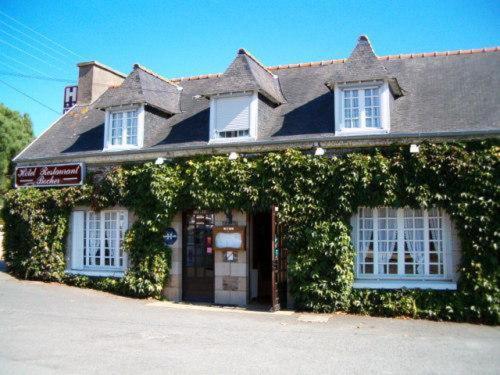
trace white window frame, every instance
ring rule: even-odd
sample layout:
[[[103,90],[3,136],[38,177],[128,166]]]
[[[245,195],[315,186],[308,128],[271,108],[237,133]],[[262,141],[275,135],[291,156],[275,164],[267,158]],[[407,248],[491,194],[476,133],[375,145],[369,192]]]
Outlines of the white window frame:
[[[351,219],[352,232],[351,235],[351,240],[356,251],[355,262],[355,277],[354,288],[392,289],[405,288],[434,289],[443,289],[456,290],[457,286],[453,279],[452,274],[453,254],[451,232],[452,224],[448,215],[441,208],[442,218],[443,274],[434,275],[429,273],[429,210],[422,209],[423,213],[424,227],[424,263],[425,271],[424,275],[418,274],[404,274],[404,218],[404,210],[408,208],[393,208],[397,210],[396,218],[397,222],[396,228],[397,230],[398,274],[378,274],[378,227],[379,209],[387,207],[374,207],[372,212],[373,226],[373,274],[359,274],[359,247],[360,219],[359,210]]]
[[[209,130],[210,138],[209,143],[231,143],[238,142],[253,141],[257,139],[258,109],[258,93],[255,91],[246,91],[244,92],[240,92],[214,95],[210,99],[210,132]],[[216,131],[217,105],[217,100],[219,99],[231,97],[242,97],[244,96],[250,98],[249,119],[249,135],[225,138],[218,136]]]
[[[390,116],[391,96],[388,83],[383,81],[374,81],[352,84],[341,84],[335,85],[334,93],[335,123],[335,134],[338,136],[362,135],[369,134],[382,134],[390,132]],[[378,87],[380,102],[380,128],[368,127],[365,126],[364,91],[366,89],[373,89]],[[360,127],[356,128],[348,128],[344,126],[345,121],[344,116],[344,90],[360,90],[361,95],[358,97],[359,103],[359,115]]]
[[[116,151],[134,149],[139,149],[143,147],[144,133],[144,123],[145,113],[144,104],[139,106],[129,106],[117,108],[110,108],[106,110],[105,117],[104,142],[103,151]],[[111,141],[111,120],[112,114],[117,113],[122,113],[132,111],[135,110],[138,112],[137,117],[137,144],[135,145],[126,143],[127,135],[127,130],[125,125],[122,135],[122,144],[117,145],[113,145]]]
[[[118,245],[114,257],[114,266],[104,266],[105,255],[104,251],[105,235],[105,218],[106,214],[117,213],[117,225],[118,223],[118,215],[124,214],[124,225],[123,238],[128,228],[128,210],[118,209],[103,210],[98,212],[90,210],[75,210],[74,213],[82,213],[85,220],[81,223],[82,227],[75,228],[74,223],[73,224],[71,235],[73,238],[71,245],[72,246],[71,257],[69,264],[71,265],[67,272],[72,274],[76,274],[92,276],[107,276],[122,277],[128,267],[128,258],[127,254],[123,249],[122,238],[120,238],[120,231],[116,228],[116,236],[115,240]],[[88,218],[90,212],[99,215],[100,265],[88,265],[89,253],[89,244],[90,222]],[[122,266],[119,265],[120,255],[120,249],[122,252]],[[83,258],[86,258],[86,264],[84,264]]]

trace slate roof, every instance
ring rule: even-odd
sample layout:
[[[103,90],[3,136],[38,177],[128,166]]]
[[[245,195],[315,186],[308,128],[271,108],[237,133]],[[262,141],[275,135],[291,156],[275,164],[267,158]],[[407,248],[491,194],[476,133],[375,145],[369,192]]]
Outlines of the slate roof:
[[[275,75],[264,66],[254,57],[244,49],[240,49],[236,57],[224,73],[215,81],[212,84],[204,95],[208,97],[217,94],[222,94],[239,91],[252,91],[256,90],[273,102],[277,104],[285,103],[285,99],[281,91],[279,80],[277,75]]]
[[[332,79],[325,83],[332,89],[336,84],[341,83],[380,80],[388,80],[392,92],[394,96],[398,97],[403,95],[402,90],[396,78],[391,76],[385,67],[375,54],[367,37],[363,35],[358,38],[358,43],[348,59],[345,62],[333,75]]]
[[[122,152],[124,159],[138,154],[167,153],[174,155],[179,150],[189,150],[193,153],[218,151],[222,147],[209,143],[209,101],[203,95],[214,93],[214,89],[237,91],[245,87],[254,87],[266,93],[266,100],[259,103],[259,133],[257,141],[243,144],[248,150],[261,150],[264,144],[295,144],[299,142],[325,142],[335,140],[337,144],[349,146],[355,141],[370,145],[383,138],[390,142],[408,136],[423,137],[438,133],[452,138],[468,133],[500,135],[500,57],[499,48],[489,49],[376,57],[377,66],[371,56],[372,71],[396,79],[404,94],[394,100],[391,112],[391,128],[389,134],[373,136],[335,136],[333,93],[324,83],[358,77],[365,78],[362,64],[351,62],[347,59],[280,66],[265,69],[246,53],[239,54],[225,73],[185,78],[169,81],[183,87],[181,91],[171,84],[160,80],[162,87],[179,93],[180,106],[165,102],[161,91],[154,91],[155,99],[148,98],[145,102],[154,105],[146,114],[144,145],[142,150]],[[124,100],[139,100],[129,91],[112,88],[93,104],[76,106],[56,122],[16,158],[16,162],[33,162],[42,160],[83,159],[92,157],[112,158],[121,153],[103,152],[104,112],[100,109],[105,99],[112,103],[118,91]],[[276,100],[279,95],[269,84],[277,81],[284,99],[280,105],[268,105],[269,95]],[[135,74],[140,75],[141,86],[144,77],[158,83],[145,70],[136,68],[127,79]],[[240,63],[244,68],[236,74],[232,70]],[[224,147],[237,149],[241,144],[229,144]],[[228,76],[232,76],[233,86],[228,86]],[[234,78],[239,75],[241,82]],[[143,90],[143,100],[147,91]],[[167,115],[171,110],[175,115]]]
[[[95,107],[103,109],[111,107],[134,104],[146,104],[159,110],[171,114],[180,113],[180,95],[181,87],[138,64],[135,64],[133,70],[120,86],[108,89],[95,103]]]

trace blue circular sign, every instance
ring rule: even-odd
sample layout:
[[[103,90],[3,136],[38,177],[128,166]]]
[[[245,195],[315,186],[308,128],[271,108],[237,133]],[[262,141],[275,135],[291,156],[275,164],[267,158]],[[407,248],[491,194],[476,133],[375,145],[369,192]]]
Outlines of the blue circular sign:
[[[170,227],[168,228],[167,228],[163,237],[165,245],[169,246],[174,244],[176,242],[177,238],[177,233],[175,229]]]

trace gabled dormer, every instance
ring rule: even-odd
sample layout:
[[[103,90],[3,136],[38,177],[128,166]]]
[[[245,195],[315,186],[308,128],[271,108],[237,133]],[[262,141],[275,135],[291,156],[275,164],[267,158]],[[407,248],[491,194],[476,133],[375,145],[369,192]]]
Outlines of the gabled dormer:
[[[254,57],[244,49],[240,49],[236,57],[226,70],[203,95],[210,99],[210,142],[220,142],[254,140],[258,138],[258,130],[259,96],[274,107],[286,102],[281,90],[278,77],[271,72]]]
[[[180,95],[182,88],[169,80],[162,77],[142,66],[135,64],[133,70],[127,77],[120,86],[109,88],[98,100],[96,107],[105,111],[104,150],[108,151],[141,148],[144,140],[144,125],[145,111],[150,107],[168,116],[180,113]]]
[[[366,36],[360,36],[357,44],[350,56],[326,84],[334,92],[335,122],[335,134],[340,135],[390,133],[390,120],[392,103],[394,99],[404,95],[396,78],[391,76],[375,54],[369,41]]]

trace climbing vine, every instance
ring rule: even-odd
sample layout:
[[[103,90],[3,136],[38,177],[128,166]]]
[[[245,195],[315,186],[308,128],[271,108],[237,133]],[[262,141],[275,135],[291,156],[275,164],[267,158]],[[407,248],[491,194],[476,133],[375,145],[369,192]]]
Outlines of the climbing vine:
[[[151,163],[116,167],[102,176],[89,175],[83,187],[55,189],[18,189],[7,193],[3,215],[5,222],[5,256],[10,272],[21,278],[56,281],[141,297],[159,297],[168,280],[171,250],[163,243],[162,234],[177,212],[192,208],[218,210],[238,209],[249,212],[267,209],[273,204],[279,206],[279,219],[283,226],[283,243],[289,251],[289,272],[292,294],[297,308],[316,311],[344,311],[389,316],[401,315],[434,319],[483,322],[497,324],[500,320],[499,252],[500,150],[497,140],[478,142],[423,144],[418,154],[410,154],[407,146],[393,146],[377,150],[355,151],[332,157],[317,157],[292,150],[233,160],[223,156],[199,157],[175,160],[160,166]],[[355,252],[350,241],[350,217],[360,206],[427,207],[441,207],[449,214],[456,226],[461,242],[460,278],[457,291],[353,289]],[[132,264],[123,279],[71,276],[65,273],[65,256],[70,213],[76,206],[90,206],[97,210],[118,205],[125,207],[137,217],[127,232],[124,245]]]

